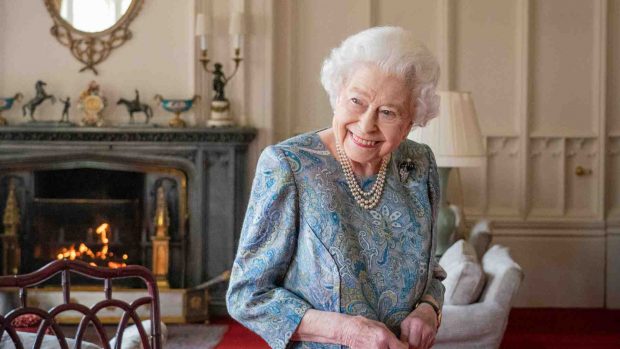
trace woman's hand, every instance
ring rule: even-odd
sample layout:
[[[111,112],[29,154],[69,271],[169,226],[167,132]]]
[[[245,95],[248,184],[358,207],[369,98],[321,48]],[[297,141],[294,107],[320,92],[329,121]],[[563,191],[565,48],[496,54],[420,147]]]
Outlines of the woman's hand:
[[[401,322],[401,333],[400,340],[405,343],[408,343],[410,349],[429,349],[434,343],[437,330],[437,315],[432,307],[426,303],[422,303]]]
[[[320,311],[313,309],[309,309],[305,314],[300,324],[292,337],[292,340],[339,344],[345,345],[353,349],[408,349],[408,345],[400,341],[383,323],[371,320],[361,316],[354,316],[333,312]]]
[[[350,319],[344,327],[342,334],[342,342],[352,349],[408,349],[408,345],[404,342],[399,341],[398,339],[383,323],[368,319],[362,316],[349,317]]]

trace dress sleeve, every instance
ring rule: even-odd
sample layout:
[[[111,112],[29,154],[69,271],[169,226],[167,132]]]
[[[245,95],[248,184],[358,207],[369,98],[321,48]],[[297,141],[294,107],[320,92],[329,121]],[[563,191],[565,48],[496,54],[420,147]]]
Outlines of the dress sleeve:
[[[259,160],[246,215],[243,225],[237,254],[234,262],[229,286],[226,298],[228,311],[232,317],[265,339],[272,348],[285,348],[305,313],[311,306],[305,301],[282,286],[284,278],[296,248],[299,216],[298,211],[298,193],[291,168],[282,150],[273,146],[265,149]]]
[[[445,287],[442,282],[446,277],[446,271],[440,266],[435,257],[437,233],[437,219],[440,201],[440,194],[439,177],[435,158],[431,148],[426,145],[429,162],[428,186],[429,194],[429,198],[432,210],[432,229],[431,256],[430,270],[433,274],[432,278],[425,291],[423,298],[427,298],[430,296],[438,305],[441,308],[443,304]]]

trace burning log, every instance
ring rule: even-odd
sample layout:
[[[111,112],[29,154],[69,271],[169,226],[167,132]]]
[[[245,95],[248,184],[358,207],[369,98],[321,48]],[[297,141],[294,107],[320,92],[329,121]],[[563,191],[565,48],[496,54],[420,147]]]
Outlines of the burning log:
[[[105,262],[105,266],[114,269],[127,266],[125,262],[128,258],[127,254],[123,254],[122,261],[115,261],[110,259],[115,255],[109,250],[109,238],[110,226],[108,223],[104,223],[97,227],[95,231],[102,245],[101,249],[94,253],[85,243],[81,242],[77,250],[73,244],[68,248],[64,247],[57,253],[57,259],[68,259],[73,260],[78,259],[86,261],[93,266],[98,266],[97,261],[101,262]]]

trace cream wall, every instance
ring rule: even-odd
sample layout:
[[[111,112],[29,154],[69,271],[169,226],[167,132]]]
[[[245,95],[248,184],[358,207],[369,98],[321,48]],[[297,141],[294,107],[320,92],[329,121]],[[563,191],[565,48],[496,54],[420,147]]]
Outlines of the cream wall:
[[[23,93],[26,101],[34,96],[34,84],[38,78],[48,82],[47,92],[62,97],[71,96],[73,105],[70,112],[72,121],[78,122],[81,117],[76,105],[79,94],[93,78],[99,83],[109,103],[103,114],[110,124],[126,123],[129,119],[125,109],[115,105],[120,97],[133,98],[135,87],[140,90],[142,101],[151,104],[154,112],[153,123],[165,125],[172,115],[156,106],[152,98],[157,92],[167,98],[188,98],[196,93],[203,97],[195,109],[182,116],[192,126],[203,127],[208,116],[204,114],[212,94],[210,74],[205,73],[199,61],[198,42],[194,36],[194,19],[196,13],[201,12],[212,18],[213,32],[209,37],[209,57],[224,64],[226,73],[232,70],[232,52],[228,27],[229,14],[236,9],[245,11],[247,33],[242,41],[244,59],[237,75],[227,86],[227,96],[231,101],[232,114],[237,124],[255,126],[259,132],[250,149],[249,168],[253,168],[261,149],[272,142],[273,128],[273,74],[274,2],[269,0],[237,1],[216,0],[145,0],[142,10],[130,26],[133,38],[112,52],[108,59],[97,66],[99,76],[90,72],[78,73],[82,66],[49,32],[52,22],[42,0],[1,1],[0,2],[0,96],[11,96],[19,91]],[[52,104],[45,102],[36,111],[39,120],[59,120],[62,109],[61,103]],[[28,120],[21,117],[21,104],[4,114],[12,125]],[[142,121],[142,115],[137,115],[137,121]]]
[[[46,92],[64,98],[69,95],[72,99],[71,120],[80,121],[77,100],[80,92],[94,79],[99,83],[109,105],[103,115],[112,123],[128,122],[128,116],[124,108],[115,104],[120,97],[134,99],[134,89],[139,89],[142,101],[151,104],[154,112],[153,122],[165,124],[169,117],[168,113],[157,107],[152,99],[157,92],[167,98],[187,98],[194,94],[195,80],[193,22],[194,0],[178,0],[170,7],[170,2],[162,0],[146,1],[139,15],[130,26],[134,36],[122,46],[113,51],[106,61],[98,65],[99,75],[88,72],[78,73],[82,66],[70,53],[68,48],[60,44],[49,32],[53,23],[42,0],[25,0],[20,1],[0,1],[0,16],[0,95],[4,97],[19,91],[26,95],[23,103],[34,96],[34,84],[39,78],[47,83]],[[51,104],[47,101],[37,109],[36,114],[40,120],[60,119],[62,103]],[[21,105],[7,113],[8,121],[15,123],[22,122]],[[192,112],[185,117],[194,123],[195,118]],[[142,121],[143,115],[137,115],[137,121]]]
[[[620,172],[620,105],[617,98],[620,76],[617,62],[620,49],[620,0],[510,0],[502,1],[480,0],[315,0],[284,1],[276,1],[276,67],[275,139],[331,125],[331,109],[319,82],[320,64],[332,47],[351,34],[373,25],[398,25],[413,31],[437,56],[442,68],[441,88],[472,91],[488,152],[485,167],[460,171],[461,187],[455,170],[450,193],[451,201],[464,206],[470,223],[483,216],[492,219],[495,225],[495,242],[507,245],[524,268],[526,277],[516,302],[516,306],[555,307],[620,307],[620,262],[619,251],[620,191],[615,179]],[[580,177],[575,174],[577,165],[592,170],[592,174]]]

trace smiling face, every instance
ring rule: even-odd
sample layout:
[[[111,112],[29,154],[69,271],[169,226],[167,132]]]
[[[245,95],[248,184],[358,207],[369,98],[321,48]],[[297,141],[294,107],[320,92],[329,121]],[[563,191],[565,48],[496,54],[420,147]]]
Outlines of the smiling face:
[[[334,111],[333,126],[337,142],[342,145],[347,156],[353,163],[353,167],[363,172],[367,172],[370,167],[375,173],[383,157],[389,154],[399,146],[400,142],[404,140],[411,129],[413,118],[413,112],[410,107],[410,89],[402,78],[388,74],[373,65],[362,65],[353,72],[341,91]]]

